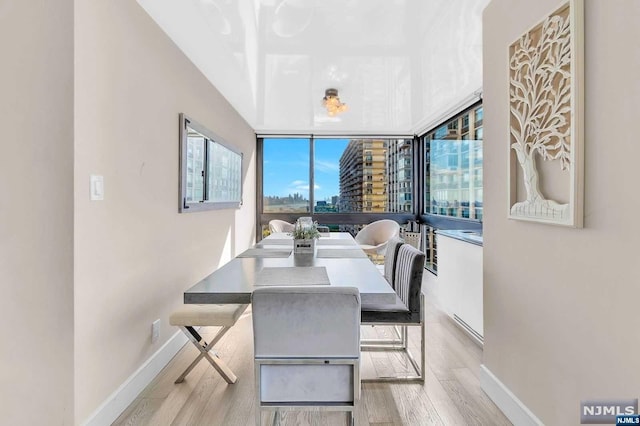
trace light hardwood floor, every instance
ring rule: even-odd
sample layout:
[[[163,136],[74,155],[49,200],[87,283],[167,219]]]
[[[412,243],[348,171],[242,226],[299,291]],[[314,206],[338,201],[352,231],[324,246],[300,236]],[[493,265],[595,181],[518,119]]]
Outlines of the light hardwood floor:
[[[480,388],[479,377],[482,350],[427,298],[426,315],[426,361],[427,367],[425,384],[363,384],[361,398],[356,414],[356,425],[363,426],[404,425],[511,425],[508,420]],[[227,385],[206,361],[200,362],[183,383],[178,385],[172,382],[196,356],[197,350],[190,344],[186,345],[167,366],[116,421],[114,425],[208,425],[235,426],[254,425],[254,392],[251,315],[249,309],[218,344],[218,352],[240,379],[235,385]],[[361,373],[363,378],[375,373],[387,373],[391,371],[409,371],[410,366],[398,353],[363,352]],[[346,415],[342,413],[310,412],[288,412],[283,417],[282,425],[346,425]],[[414,354],[419,355],[419,327],[410,327],[410,342]],[[384,335],[391,330],[384,327],[363,327],[362,336]],[[215,334],[215,329],[203,329],[202,335],[209,337]],[[270,424],[270,413],[263,413],[263,424]]]

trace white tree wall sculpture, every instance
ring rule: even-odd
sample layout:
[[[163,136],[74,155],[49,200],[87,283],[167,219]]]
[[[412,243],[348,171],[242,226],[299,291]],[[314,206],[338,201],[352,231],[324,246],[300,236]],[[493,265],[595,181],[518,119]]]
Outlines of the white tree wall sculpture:
[[[572,20],[573,1],[571,6],[567,3],[517,40],[510,47],[510,146],[522,171],[522,182],[527,198],[516,203],[512,196],[510,204],[510,217],[514,218],[577,226],[581,226],[581,219],[576,219],[576,206],[582,204],[573,198],[577,194],[576,167],[580,167],[576,152],[575,100],[575,58],[576,52]],[[569,203],[559,203],[544,196],[540,189],[540,179],[536,164],[537,158],[547,161],[557,161],[562,170],[568,171],[568,180],[571,194]],[[517,174],[511,173],[513,180]]]

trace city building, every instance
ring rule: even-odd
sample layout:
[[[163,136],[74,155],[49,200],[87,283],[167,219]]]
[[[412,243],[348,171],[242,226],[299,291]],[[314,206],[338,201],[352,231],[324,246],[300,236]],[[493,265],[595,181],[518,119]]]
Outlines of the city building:
[[[356,139],[351,140],[340,159],[340,212],[384,212],[387,206],[387,140]]]
[[[412,140],[399,139],[389,141],[387,152],[388,178],[388,205],[387,210],[390,212],[411,212],[413,204],[412,202],[413,160]]]

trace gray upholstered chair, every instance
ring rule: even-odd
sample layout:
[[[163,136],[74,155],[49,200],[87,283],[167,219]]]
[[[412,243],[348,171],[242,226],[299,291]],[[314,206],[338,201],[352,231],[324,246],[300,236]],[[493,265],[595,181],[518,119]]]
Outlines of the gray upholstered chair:
[[[261,424],[261,415],[263,410],[275,411],[274,423],[278,423],[281,410],[324,410],[347,411],[352,425],[354,421],[354,408],[360,394],[360,375],[359,371],[360,355],[359,345],[360,329],[360,298],[358,289],[350,287],[308,286],[304,287],[262,287],[254,290],[252,297],[256,392],[256,424]]]
[[[415,381],[424,382],[425,355],[424,328],[424,300],[421,290],[425,254],[408,244],[402,244],[398,250],[395,263],[394,280],[394,286],[396,293],[396,301],[392,304],[362,304],[361,325],[377,325],[400,326],[402,334],[400,342],[396,340],[380,341],[370,341],[364,340],[361,345],[361,350],[399,350],[404,351],[415,371],[415,375],[404,375],[392,377],[379,377],[375,379],[369,379],[361,381]],[[420,326],[421,338],[421,355],[420,366],[409,351],[407,326]]]
[[[269,229],[271,233],[292,232],[293,232],[294,228],[294,225],[285,221],[276,219],[274,219],[269,222]]]
[[[383,265],[376,265],[381,272],[388,283],[395,289],[395,275],[396,259],[399,249],[404,242],[398,237],[394,237],[388,241]],[[369,347],[375,345],[379,345],[383,344],[388,345],[406,345],[405,339],[406,333],[406,327],[400,328],[394,325],[393,330],[396,334],[396,337],[391,339],[361,339],[361,345],[364,347]]]
[[[391,238],[399,236],[400,227],[398,223],[392,220],[385,219],[370,223],[358,232],[355,238],[356,243],[369,255],[380,255],[385,252],[387,243]]]
[[[178,326],[200,352],[200,353],[174,383],[181,383],[198,362],[206,358],[228,384],[237,382],[237,377],[218,356],[213,347],[237,321],[240,316],[246,309],[248,305],[228,304],[223,305],[209,304],[205,305],[191,304],[185,304],[171,314],[169,321],[171,325]],[[194,328],[199,326],[216,326],[221,328],[208,344]]]

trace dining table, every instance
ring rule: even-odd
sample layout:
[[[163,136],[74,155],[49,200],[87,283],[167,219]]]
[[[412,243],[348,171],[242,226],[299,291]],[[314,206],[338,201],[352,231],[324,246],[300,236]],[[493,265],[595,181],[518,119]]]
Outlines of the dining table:
[[[314,253],[294,253],[294,238],[288,233],[275,233],[268,236],[204,278],[184,292],[184,304],[250,304],[253,290],[262,286],[296,286],[319,285],[358,287],[362,304],[393,304],[397,295],[375,265],[360,248],[351,235],[345,232],[330,232],[317,239]]]

